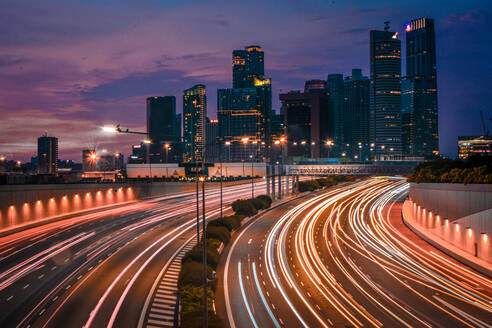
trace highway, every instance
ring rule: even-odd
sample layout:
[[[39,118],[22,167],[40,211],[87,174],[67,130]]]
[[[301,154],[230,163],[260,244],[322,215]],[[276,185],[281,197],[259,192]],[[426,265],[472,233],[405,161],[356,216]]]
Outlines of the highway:
[[[217,312],[232,328],[241,327],[492,327],[492,280],[463,265],[421,240],[401,222],[401,205],[408,192],[408,184],[401,178],[372,178],[350,184],[345,184],[299,198],[272,209],[242,229],[229,246],[227,256],[218,275],[219,280],[217,304]]]
[[[195,193],[189,192],[132,203],[109,209],[105,209],[87,214],[78,214],[71,218],[33,228],[0,238],[0,327],[144,327],[150,319],[167,317],[154,313],[149,313],[148,301],[164,267],[168,270],[167,276],[175,281],[169,289],[174,293],[177,277],[176,262],[180,262],[180,255],[196,241],[196,202]],[[224,210],[228,209],[228,204],[239,198],[249,198],[251,194],[251,183],[224,187]],[[206,202],[207,218],[220,213],[220,195],[217,189],[206,189]],[[265,182],[256,182],[255,195],[265,194]],[[150,310],[168,313],[174,309],[173,304],[163,304],[160,309]],[[165,320],[154,320],[157,326],[165,326]]]

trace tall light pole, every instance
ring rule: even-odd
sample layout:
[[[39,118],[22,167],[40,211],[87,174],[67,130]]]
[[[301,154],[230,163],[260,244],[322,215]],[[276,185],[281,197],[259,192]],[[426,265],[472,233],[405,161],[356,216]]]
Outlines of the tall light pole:
[[[330,154],[331,148],[333,145],[333,141],[331,140],[327,140],[326,143],[326,145],[328,149],[328,158],[330,158]]]

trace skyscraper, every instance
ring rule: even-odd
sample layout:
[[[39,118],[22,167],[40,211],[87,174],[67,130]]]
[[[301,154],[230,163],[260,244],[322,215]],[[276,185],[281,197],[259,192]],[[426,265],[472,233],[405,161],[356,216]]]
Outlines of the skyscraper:
[[[343,136],[343,109],[344,93],[344,89],[343,74],[329,74],[327,80],[327,86],[330,96],[330,100],[331,106],[333,113],[333,139],[335,147],[335,153],[339,153],[339,150],[342,149],[342,146],[345,142]]]
[[[268,157],[267,150],[271,142],[271,135],[270,131],[272,102],[271,79],[264,77],[264,53],[259,45],[247,46],[244,50],[233,50],[233,89],[217,89],[217,103],[219,134],[222,152],[227,152],[227,161],[243,161],[247,160],[262,161]]]
[[[45,133],[45,135],[38,138],[38,173],[43,174],[56,174],[58,166],[58,139],[55,137],[48,137]]]
[[[383,31],[374,30],[370,31],[370,74],[371,78],[370,97],[370,122],[371,142],[375,144],[374,153],[377,156],[385,155],[386,156],[401,154],[401,119],[400,115],[401,107],[401,42],[398,38],[398,33],[389,31],[389,22],[385,22],[386,25]]]
[[[353,69],[351,76],[345,77],[344,84],[344,102],[342,119],[343,123],[343,138],[344,144],[340,150],[348,155],[366,155],[362,158],[365,159],[369,153],[370,148],[369,129],[369,97],[370,82],[368,77],[362,75],[362,69]]]
[[[179,149],[180,138],[177,138],[176,113],[176,100],[174,96],[166,96],[162,97],[158,97],[151,97],[147,98],[147,131],[152,142],[149,146],[150,150],[149,158],[152,163],[160,163],[174,158],[174,153],[170,155],[165,153],[164,145],[168,144],[172,145],[171,149]]]
[[[205,154],[206,137],[205,133],[207,100],[206,95],[206,89],[204,85],[198,84],[189,89],[183,91],[183,141],[184,147],[183,160],[186,162],[201,162]]]
[[[285,115],[285,123],[288,143],[287,150],[288,157],[308,157],[317,158],[324,155],[324,145],[327,139],[332,140],[334,132],[333,123],[333,111],[330,107],[330,98],[327,90],[321,93],[319,89],[315,89],[308,92],[293,91],[279,95]]]
[[[413,98],[411,105],[408,109],[410,122],[409,120],[408,124],[403,123],[405,131],[403,131],[403,136],[414,136],[413,140],[402,141],[408,144],[408,148],[404,149],[409,155],[416,156],[422,156],[428,158],[439,153],[438,122],[437,87],[436,74],[436,48],[435,43],[434,20],[427,18],[419,18],[410,22],[405,28],[406,34],[406,63],[408,86],[407,94],[411,93]],[[413,131],[408,130],[410,127]]]
[[[206,120],[206,160],[209,162],[217,162],[219,159],[219,152],[218,148],[219,146],[217,138],[218,138],[218,120],[214,120],[207,117]]]
[[[265,146],[270,143],[271,88],[270,83],[264,85],[248,88],[218,89],[217,96],[217,106],[219,125],[219,135],[222,141],[230,141],[227,151],[230,155],[228,156],[230,161],[237,161],[248,160],[251,154],[255,160],[262,160],[265,155]],[[242,140],[248,139],[248,145],[244,145]]]
[[[167,96],[163,97],[151,97],[147,98],[147,129],[149,136],[153,143],[158,143],[162,141],[174,141],[175,133],[174,134],[176,114],[176,100],[174,96]]]
[[[256,45],[245,47],[245,50],[233,50],[233,88],[247,88],[254,87],[255,83],[255,79],[263,80],[264,70],[264,53],[261,47]]]

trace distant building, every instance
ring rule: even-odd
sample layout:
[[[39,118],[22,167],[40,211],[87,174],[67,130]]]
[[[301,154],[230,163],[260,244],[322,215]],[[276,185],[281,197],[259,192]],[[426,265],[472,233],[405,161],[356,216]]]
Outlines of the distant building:
[[[333,121],[333,111],[330,107],[330,98],[328,92],[306,92],[292,91],[285,94],[280,94],[280,98],[285,116],[285,129],[287,136],[287,155],[290,157],[307,157],[318,158],[321,156],[326,156],[327,151],[325,144],[326,140],[333,140],[334,130]]]
[[[327,82],[323,80],[319,80],[316,79],[312,80],[307,80],[305,83],[304,92],[314,92],[318,91],[322,92],[326,92],[327,86]]]
[[[379,157],[383,156],[388,157],[401,154],[401,118],[400,114],[401,110],[401,42],[398,38],[398,33],[389,31],[388,21],[383,31],[374,30],[370,31],[370,73],[371,77],[370,100],[370,125],[371,143],[375,144],[374,151],[375,155]]]
[[[152,163],[176,162],[181,160],[180,154],[181,144],[181,114],[176,114],[176,100],[174,96],[166,96],[164,97],[151,97],[147,98],[147,131],[152,142],[149,147],[150,153],[149,158]]]
[[[344,83],[342,74],[329,74],[327,81],[327,88],[329,92],[330,98],[330,103],[333,113],[333,123],[332,121],[333,129],[333,139],[335,147],[335,153],[338,154],[342,146],[345,142],[343,132],[344,125],[343,121],[344,89]]]
[[[219,135],[218,120],[210,119],[207,116],[206,123],[206,141],[207,139],[206,148],[206,161],[209,162],[214,162],[214,163],[219,161],[219,144],[218,137]]]
[[[492,137],[488,136],[458,136],[458,154],[460,159],[465,159],[473,155],[488,156],[492,156]]]
[[[174,128],[175,130],[176,110],[176,100],[174,96],[167,96],[163,97],[151,97],[147,98],[147,131],[152,142],[157,143],[163,141],[174,141],[175,135]]]
[[[369,78],[362,75],[362,69],[352,69],[352,76],[347,76],[344,81],[344,100],[342,120],[343,122],[343,143],[338,151],[344,153],[348,156],[358,155],[359,159],[369,159],[371,150],[369,134],[369,124],[370,82]]]
[[[434,20],[427,18],[412,20],[406,27],[406,61],[407,73],[405,85],[402,85],[402,100],[406,106],[404,114],[402,109],[402,138],[403,152],[409,155],[430,158],[439,154],[438,117],[436,68],[436,51],[434,25]]]
[[[146,162],[146,148],[145,146],[142,142],[141,144],[133,145],[132,148],[132,154],[129,156],[128,160],[128,164],[142,164]]]
[[[183,143],[184,149],[183,158],[184,162],[201,162],[204,155],[206,140],[205,130],[206,120],[207,106],[206,89],[204,85],[198,84],[189,89],[183,91]]]
[[[232,54],[233,56],[233,88],[250,88],[255,86],[255,79],[263,80],[264,70],[264,53],[260,46],[253,45],[247,47],[243,50],[234,50]]]
[[[281,112],[277,114],[274,109],[273,111],[272,109],[271,120],[271,131],[272,139],[278,140],[281,136],[285,134],[285,126],[284,122],[285,116],[283,107],[281,107],[280,111]]]
[[[46,135],[38,138],[38,173],[43,174],[56,174],[58,166],[58,139],[55,137],[49,137]]]
[[[248,88],[217,89],[217,111],[219,126],[219,136],[221,140],[221,146],[227,155],[228,160],[234,162],[250,160],[250,154],[257,161],[262,161],[266,155],[265,151],[266,147],[271,141],[270,127],[271,103],[271,85],[268,83]],[[227,140],[231,145],[224,146]],[[247,139],[247,143],[242,142]]]

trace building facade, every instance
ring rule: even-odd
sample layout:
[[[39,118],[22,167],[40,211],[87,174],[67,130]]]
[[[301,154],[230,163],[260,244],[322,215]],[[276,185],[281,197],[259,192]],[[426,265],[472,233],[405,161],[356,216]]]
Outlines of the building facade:
[[[492,137],[488,136],[458,136],[458,155],[460,159],[466,159],[471,156],[475,155],[484,156],[492,156]]]
[[[285,129],[287,138],[287,157],[305,157],[318,158],[326,155],[329,150],[325,149],[327,140],[333,140],[334,130],[334,115],[333,111],[330,107],[330,97],[328,91],[320,92],[316,89],[315,92],[305,92],[293,91],[279,96],[282,103],[282,108],[284,112]]]
[[[345,153],[345,156],[349,156],[361,160],[369,159],[371,153],[374,149],[371,145],[369,134],[369,114],[370,92],[370,81],[368,77],[362,75],[362,69],[352,69],[352,75],[344,78],[344,102],[342,119],[343,123],[343,143],[338,151],[342,154]]]
[[[344,120],[343,116],[344,96],[344,82],[342,74],[329,74],[327,81],[327,87],[330,95],[330,99],[331,105],[333,112],[333,138],[335,149],[335,153],[339,155],[341,149],[343,149],[343,144],[345,143],[343,131]]]
[[[38,138],[38,174],[56,174],[58,166],[58,139],[55,137],[50,137],[45,135]]]
[[[436,51],[434,25],[434,20],[427,18],[412,20],[406,27],[406,68],[407,72],[405,90],[406,96],[402,94],[402,101],[407,101],[410,93],[411,97],[410,107],[406,108],[405,118],[402,116],[402,143],[404,152],[409,155],[430,158],[439,154],[438,119],[437,86],[436,61]]]
[[[371,143],[374,143],[374,154],[378,157],[391,157],[397,155],[401,155],[401,61],[401,42],[398,38],[398,33],[389,31],[388,21],[386,24],[384,31],[374,30],[370,31],[370,75],[371,79],[370,92],[370,131]]]
[[[218,138],[219,134],[218,120],[211,119],[207,117],[206,120],[206,138],[207,142],[206,147],[206,161],[214,163],[220,161],[219,156],[219,142]]]
[[[263,161],[266,156],[266,145],[271,144],[271,134],[270,130],[271,122],[271,84],[264,84],[250,88],[219,89],[217,93],[217,111],[219,126],[219,135],[221,142],[221,146],[227,155],[229,161],[237,162],[238,161],[251,160],[250,156],[252,155],[255,161]],[[224,142],[228,142],[227,147]]]
[[[183,91],[183,162],[201,162],[204,157],[206,141],[205,128],[206,122],[207,104],[206,89],[204,85],[198,84],[189,89]]]
[[[264,53],[261,47],[256,45],[245,47],[245,50],[233,50],[233,88],[249,88],[254,87],[255,79],[263,80],[264,72]]]

